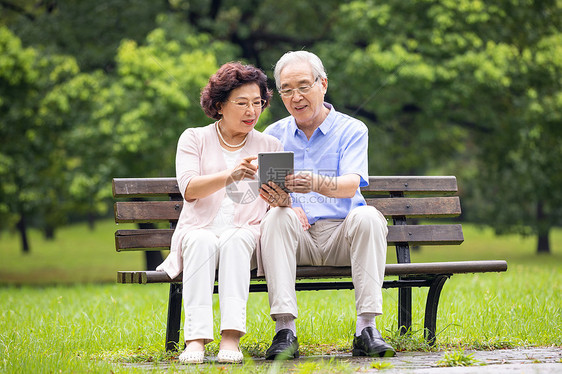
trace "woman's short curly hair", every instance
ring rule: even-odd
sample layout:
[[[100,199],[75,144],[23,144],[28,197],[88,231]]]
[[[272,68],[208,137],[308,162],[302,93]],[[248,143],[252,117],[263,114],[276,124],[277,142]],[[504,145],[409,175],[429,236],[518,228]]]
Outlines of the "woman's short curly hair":
[[[246,84],[253,83],[257,84],[260,89],[261,98],[267,102],[263,108],[268,106],[273,93],[267,86],[267,77],[263,71],[251,65],[244,65],[239,62],[230,62],[221,66],[217,72],[211,76],[208,83],[201,91],[200,104],[206,115],[211,118],[217,120],[222,117],[218,112],[219,108],[218,104],[226,102],[231,92],[235,89]]]

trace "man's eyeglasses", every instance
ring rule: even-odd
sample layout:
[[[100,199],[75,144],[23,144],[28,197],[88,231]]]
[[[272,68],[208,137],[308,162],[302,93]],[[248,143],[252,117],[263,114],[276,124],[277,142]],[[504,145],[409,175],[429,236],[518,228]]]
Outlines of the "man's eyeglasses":
[[[254,107],[256,109],[260,109],[264,107],[267,103],[265,99],[261,99],[257,100],[249,101],[244,100],[236,101],[229,100],[229,102],[235,104],[235,107],[241,110],[246,110],[250,108],[250,105]]]
[[[281,96],[284,97],[289,98],[287,97],[292,97],[294,93],[294,91],[298,91],[301,95],[307,94],[314,86],[318,80],[318,76],[314,81],[312,85],[305,85],[292,89],[289,88],[280,90],[278,91]]]

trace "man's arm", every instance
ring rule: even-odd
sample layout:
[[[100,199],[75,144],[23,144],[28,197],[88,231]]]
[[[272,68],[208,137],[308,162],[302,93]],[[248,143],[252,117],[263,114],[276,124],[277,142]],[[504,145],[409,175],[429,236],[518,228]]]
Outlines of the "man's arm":
[[[293,192],[300,193],[307,193],[312,191],[328,197],[341,198],[352,198],[355,194],[360,183],[360,176],[356,174],[348,174],[337,177],[331,177],[310,173],[300,173],[296,175],[290,175],[286,177],[286,187]]]

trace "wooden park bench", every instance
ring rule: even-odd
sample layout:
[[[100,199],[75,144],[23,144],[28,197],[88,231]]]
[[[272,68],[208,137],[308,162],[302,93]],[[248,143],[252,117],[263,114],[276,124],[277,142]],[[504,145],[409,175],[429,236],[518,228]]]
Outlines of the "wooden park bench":
[[[409,330],[412,323],[412,287],[429,287],[425,310],[424,337],[431,344],[435,343],[437,311],[440,294],[446,280],[454,274],[467,273],[500,272],[507,270],[507,263],[503,261],[472,261],[411,263],[410,246],[444,245],[461,244],[464,239],[461,225],[456,223],[434,224],[430,219],[454,217],[461,214],[460,198],[456,196],[457,182],[455,176],[433,177],[407,176],[401,177],[383,176],[370,177],[369,185],[361,190],[368,204],[377,207],[392,223],[388,228],[387,244],[395,246],[397,264],[386,264],[385,276],[396,276],[384,281],[383,288],[398,288],[398,325],[402,334]],[[182,199],[175,178],[115,178],[113,182],[113,195],[118,200],[115,204],[115,222],[122,223],[169,222],[169,229],[154,229],[117,230],[115,234],[116,250],[123,251],[169,249],[172,235],[182,207]],[[182,299],[181,275],[171,280],[165,272],[149,271],[118,271],[117,282],[131,284],[170,283],[167,325],[165,346],[167,350],[178,349],[180,330]],[[351,267],[298,266],[296,290],[321,290],[352,289]],[[267,292],[267,286],[263,277],[257,277],[254,270],[249,292]],[[416,218],[423,218],[423,224],[417,224]],[[126,201],[122,199],[133,199],[136,201]],[[215,294],[218,288],[215,284]]]

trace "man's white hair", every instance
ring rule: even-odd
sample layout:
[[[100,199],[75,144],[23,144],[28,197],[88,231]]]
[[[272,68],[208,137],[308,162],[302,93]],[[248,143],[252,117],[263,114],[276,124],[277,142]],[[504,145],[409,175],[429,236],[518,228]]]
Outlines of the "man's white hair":
[[[322,78],[328,78],[326,73],[322,62],[319,57],[312,53],[307,51],[289,51],[284,54],[278,61],[275,66],[274,71],[274,76],[276,84],[278,91],[280,88],[280,75],[283,69],[287,66],[293,63],[298,62],[306,62],[310,65],[315,79],[319,77]]]

